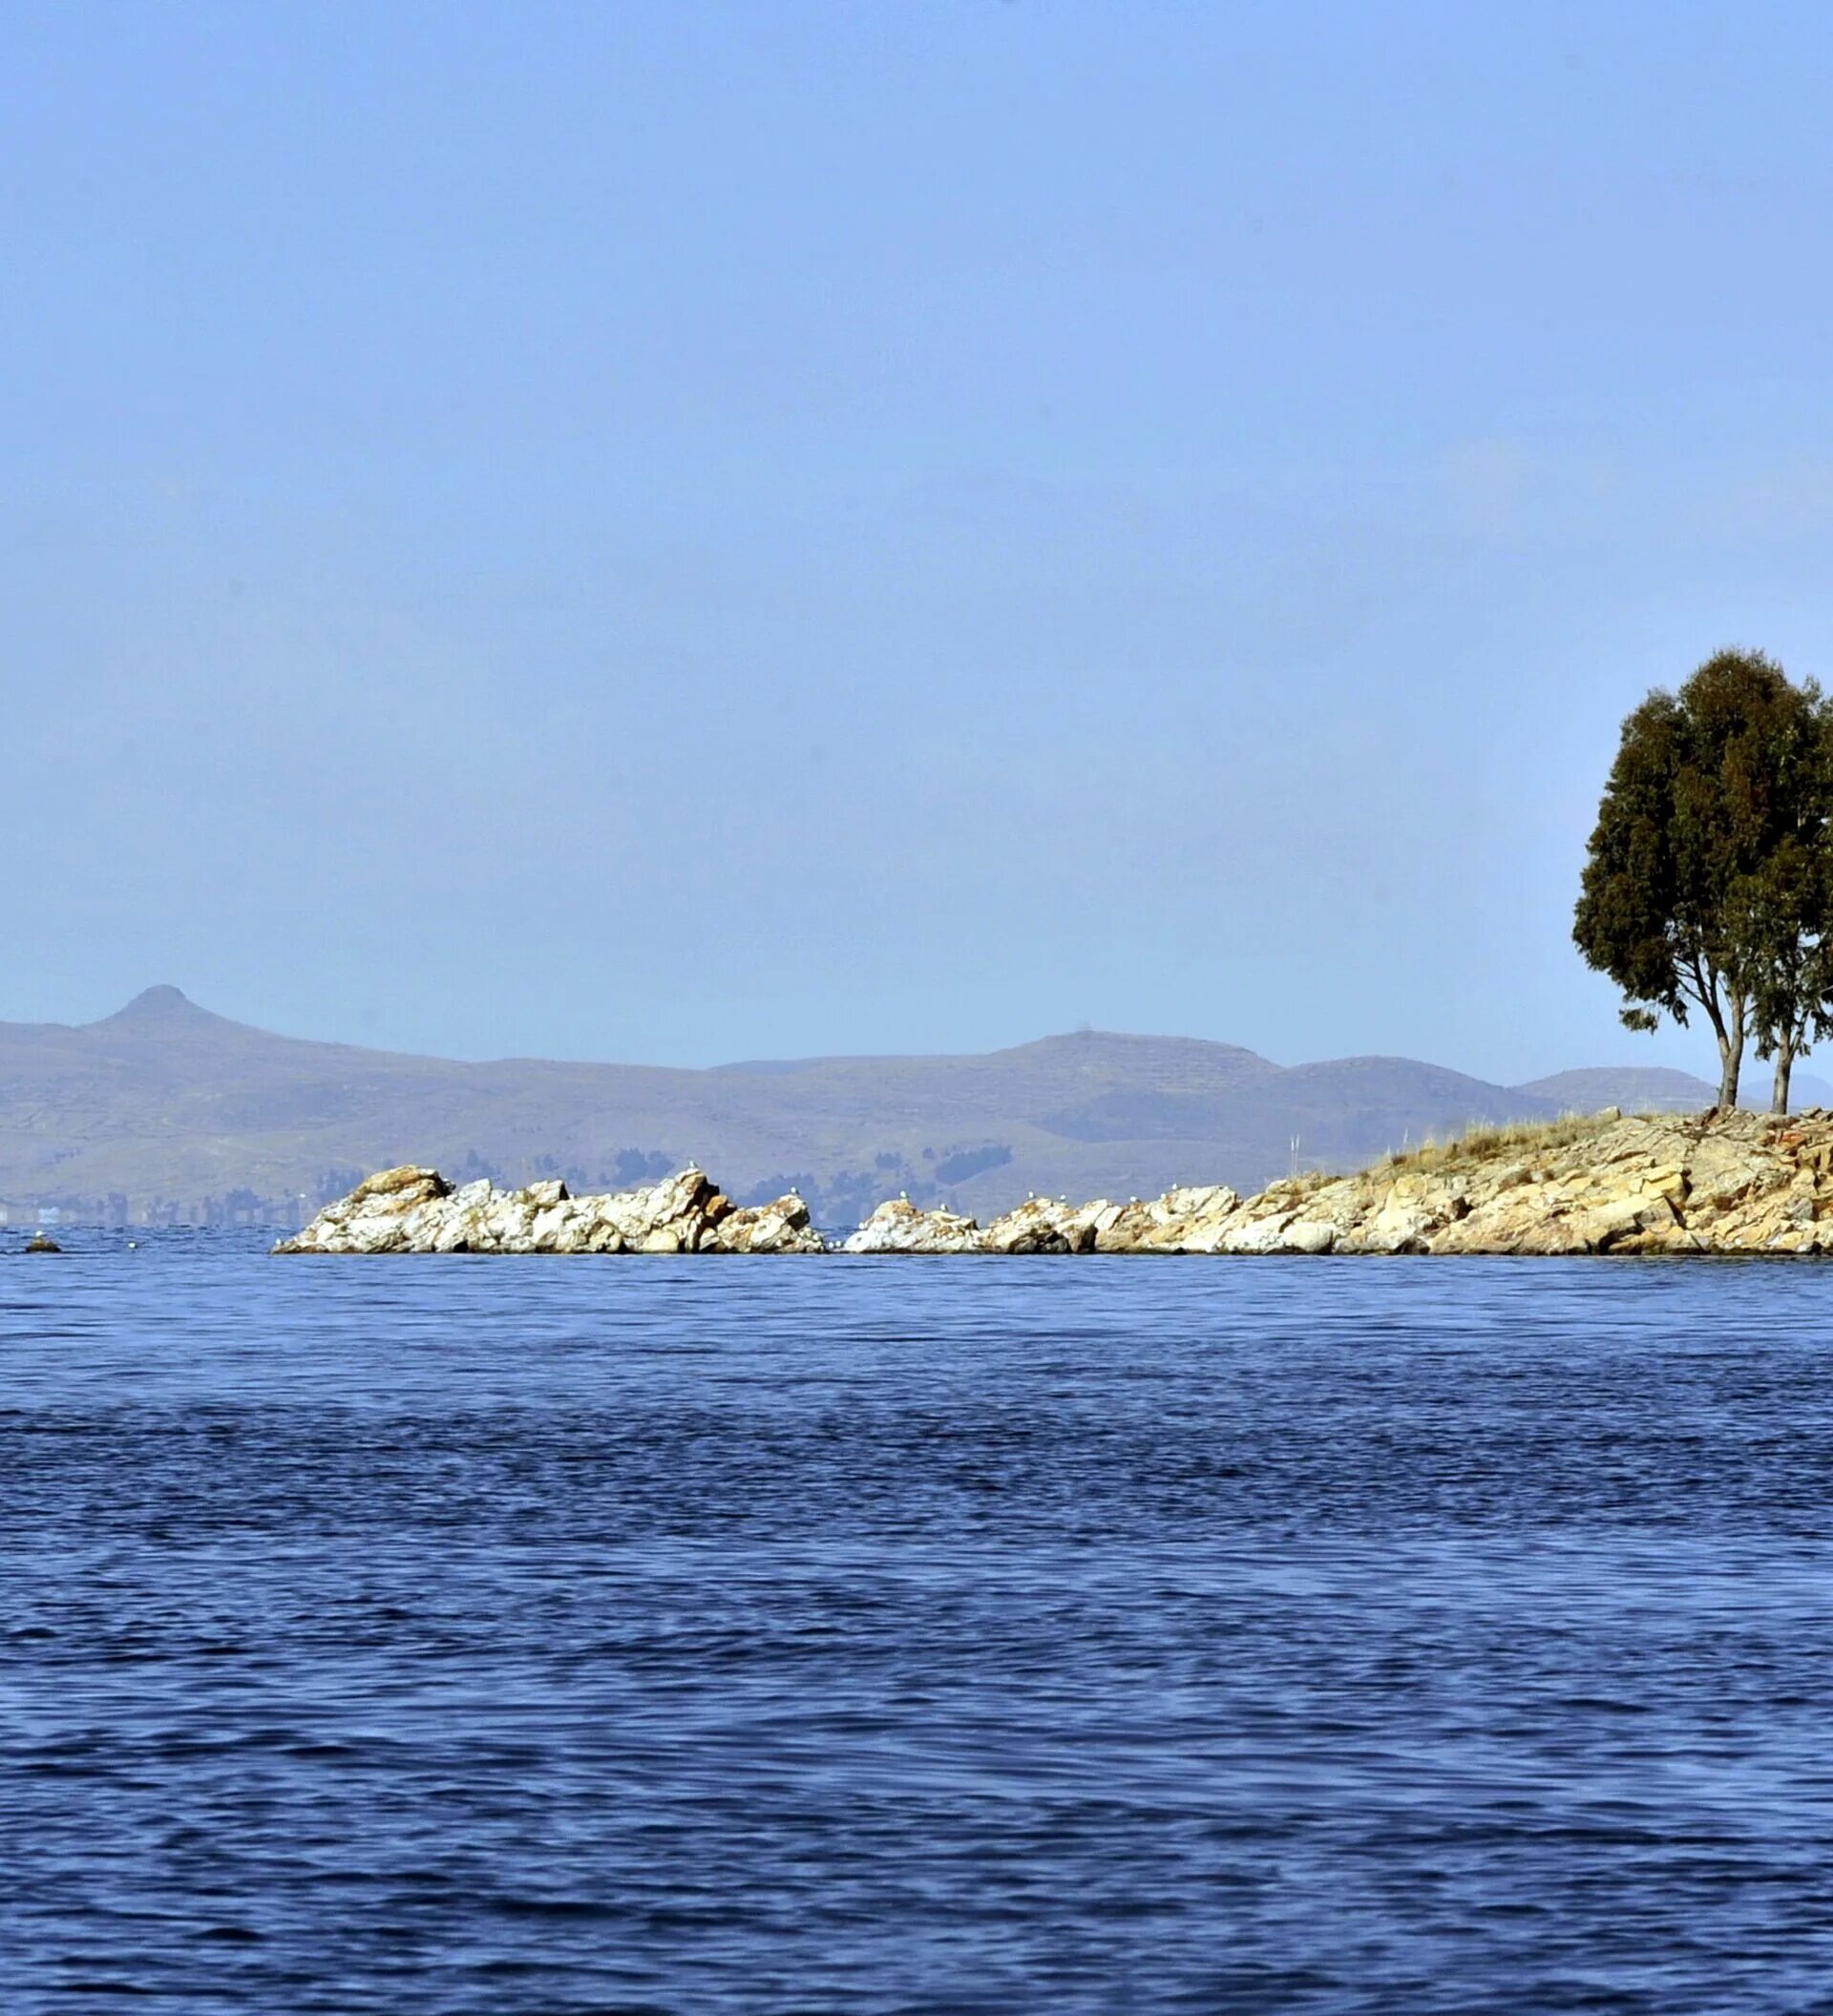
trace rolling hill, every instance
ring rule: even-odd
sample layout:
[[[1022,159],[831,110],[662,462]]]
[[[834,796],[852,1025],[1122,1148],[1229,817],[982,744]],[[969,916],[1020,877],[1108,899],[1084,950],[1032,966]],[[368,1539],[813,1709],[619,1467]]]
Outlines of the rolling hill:
[[[1036,1191],[1075,1195],[1155,1193],[1175,1183],[1225,1181],[1247,1189],[1295,1166],[1345,1167],[1474,1122],[1546,1117],[1576,1107],[1705,1104],[1712,1088],[1678,1072],[1592,1069],[1507,1088],[1404,1058],[1356,1058],[1287,1067],[1223,1042],[1091,1032],[1057,1036],[982,1056],[760,1060],[702,1070],[518,1060],[469,1063],[277,1036],[215,1015],[162,985],[92,1025],[0,1024],[0,1194],[11,1208],[141,1221],[235,1216],[286,1224],[369,1169],[408,1160],[514,1182],[558,1173],[576,1186],[618,1186],[696,1158],[744,1200],[798,1185],[827,1224],[847,1224],[896,1190],[986,1215]]]

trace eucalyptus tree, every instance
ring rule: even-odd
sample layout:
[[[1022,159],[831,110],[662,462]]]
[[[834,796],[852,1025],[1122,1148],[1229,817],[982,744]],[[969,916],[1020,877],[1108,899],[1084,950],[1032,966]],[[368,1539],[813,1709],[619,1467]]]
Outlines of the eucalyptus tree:
[[[1713,1029],[1720,1062],[1719,1106],[1736,1104],[1745,1042],[1754,1036],[1760,1055],[1776,1058],[1779,1110],[1784,1109],[1791,1062],[1824,1027],[1833,955],[1825,949],[1829,779],[1827,714],[1817,686],[1797,686],[1761,652],[1723,651],[1705,662],[1675,693],[1654,691],[1626,720],[1590,845],[1572,933],[1582,956],[1621,988],[1625,1025],[1651,1031],[1664,1013],[1684,1025],[1697,1010]]]
[[[1759,1056],[1774,1061],[1772,1112],[1787,1113],[1792,1065],[1814,1042],[1833,1034],[1833,708],[1810,689],[1811,737],[1801,786],[1796,793],[1797,829],[1782,834],[1761,873],[1744,887],[1745,929],[1758,953],[1752,966],[1752,1011]]]

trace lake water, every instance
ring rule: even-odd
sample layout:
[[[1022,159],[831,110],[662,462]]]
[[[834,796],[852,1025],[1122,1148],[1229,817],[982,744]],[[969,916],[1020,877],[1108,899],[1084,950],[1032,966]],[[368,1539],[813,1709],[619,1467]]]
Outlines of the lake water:
[[[246,1237],[82,1235],[62,1257],[0,1256],[0,2006],[10,2012],[1124,2011],[1802,2011],[1833,2008],[1833,1268],[1810,1264],[1129,1260],[266,1260]]]

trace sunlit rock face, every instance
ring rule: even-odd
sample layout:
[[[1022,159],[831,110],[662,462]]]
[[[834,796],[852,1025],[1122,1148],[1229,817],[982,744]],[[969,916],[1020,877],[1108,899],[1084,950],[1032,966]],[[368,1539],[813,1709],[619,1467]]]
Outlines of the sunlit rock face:
[[[882,1204],[838,1250],[858,1254],[1352,1254],[1813,1253],[1833,1251],[1833,1115],[1815,1109],[1789,1120],[1745,1113],[1624,1117],[1612,1110],[1585,1119],[1479,1131],[1349,1176],[1294,1175],[1245,1200],[1224,1186],[1175,1188],[1155,1199],[1083,1203],[1035,1196],[982,1227],[972,1218],[898,1198]],[[432,1168],[405,1166],[373,1175],[275,1250],[306,1253],[814,1253],[828,1250],[797,1195],[739,1208],[693,1166],[646,1187],[576,1198],[558,1181],[503,1191],[483,1181],[455,1188]]]
[[[976,1220],[939,1209],[926,1211],[902,1198],[882,1203],[867,1221],[845,1242],[842,1250],[853,1253],[890,1253],[931,1254],[979,1251],[980,1231]]]
[[[461,1252],[530,1254],[734,1252],[818,1252],[824,1249],[800,1197],[790,1195],[759,1207],[737,1208],[698,1168],[688,1167],[653,1185],[616,1193],[573,1197],[558,1180],[500,1190],[485,1180],[454,1189],[432,1169],[406,1166],[373,1175],[347,1197],[327,1207],[294,1238],[281,1243],[276,1251],[306,1253]]]
[[[1223,1215],[1211,1250],[1223,1252],[1325,1252],[1370,1254],[1799,1253],[1833,1251],[1833,1117],[1817,1109],[1791,1119],[1744,1113],[1624,1117],[1612,1110],[1586,1119],[1478,1133],[1344,1178],[1302,1177],[1271,1186]]]

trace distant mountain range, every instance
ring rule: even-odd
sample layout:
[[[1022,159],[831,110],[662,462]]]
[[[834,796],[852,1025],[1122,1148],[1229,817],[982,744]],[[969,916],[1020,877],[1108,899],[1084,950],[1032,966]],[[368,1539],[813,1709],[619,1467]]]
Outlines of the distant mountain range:
[[[625,1186],[696,1158],[743,1201],[799,1186],[825,1224],[849,1224],[898,1190],[985,1216],[1035,1191],[1079,1196],[1153,1194],[1176,1183],[1225,1181],[1246,1190],[1296,1166],[1345,1167],[1467,1125],[1616,1105],[1688,1109],[1711,1103],[1713,1087],[1680,1071],[1631,1067],[1578,1070],[1507,1088],[1413,1060],[1365,1057],[1283,1068],[1244,1048],[1200,1040],[1081,1031],[982,1056],[768,1060],[703,1070],[530,1060],[453,1061],[285,1038],[222,1018],[161,985],[103,1020],[83,1026],[0,1023],[0,1196],[11,1208],[129,1220],[238,1217],[284,1224],[373,1168],[409,1160],[515,1183],[557,1173],[578,1188]],[[1798,1103],[1833,1102],[1833,1090],[1797,1074]]]

